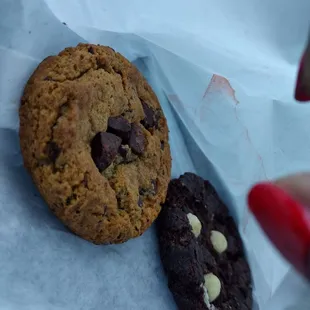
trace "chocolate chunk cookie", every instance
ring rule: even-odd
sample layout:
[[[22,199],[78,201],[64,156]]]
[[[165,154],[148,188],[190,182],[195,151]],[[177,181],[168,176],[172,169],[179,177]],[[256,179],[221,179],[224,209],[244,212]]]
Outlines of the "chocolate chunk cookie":
[[[151,88],[135,66],[118,53],[108,47],[80,43],[77,47],[64,49],[59,55],[46,58],[37,68],[26,85],[20,106],[20,142],[25,166],[30,172],[39,190],[53,212],[75,233],[83,238],[98,244],[119,243],[140,235],[148,228],[157,216],[164,201],[170,177],[171,163],[167,123],[157,98]]]
[[[250,269],[244,255],[242,242],[236,226],[226,207],[221,201],[211,184],[192,173],[186,173],[182,176],[170,182],[166,201],[158,218],[158,230],[161,258],[168,277],[169,287],[180,310],[252,310],[252,289]]]

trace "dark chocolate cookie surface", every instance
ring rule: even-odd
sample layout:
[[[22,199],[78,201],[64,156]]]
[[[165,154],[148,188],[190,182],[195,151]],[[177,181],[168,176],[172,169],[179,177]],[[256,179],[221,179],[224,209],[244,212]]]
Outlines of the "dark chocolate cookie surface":
[[[97,244],[108,243],[119,243],[140,235],[150,226],[160,211],[160,204],[164,201],[170,176],[171,163],[167,123],[157,98],[149,85],[136,68],[129,61],[109,47],[81,44],[76,47],[64,49],[59,55],[46,58],[37,68],[26,85],[20,108],[20,142],[25,166],[30,172],[39,190],[53,212],[75,233],[84,238]]]
[[[166,201],[158,218],[157,225],[161,257],[168,279],[169,287],[179,308],[183,310],[252,310],[252,289],[250,269],[244,256],[243,247],[237,228],[225,205],[221,201],[210,183],[191,173],[186,173],[178,179],[172,180],[169,185]]]

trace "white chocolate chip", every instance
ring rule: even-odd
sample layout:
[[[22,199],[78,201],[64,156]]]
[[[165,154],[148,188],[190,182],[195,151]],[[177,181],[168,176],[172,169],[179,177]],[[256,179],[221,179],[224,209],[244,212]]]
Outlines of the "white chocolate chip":
[[[217,252],[220,254],[226,251],[228,246],[227,240],[224,235],[221,232],[213,230],[212,229],[210,239],[214,249]]]
[[[188,212],[187,217],[191,226],[191,230],[195,236],[197,238],[200,234],[202,226],[201,223],[198,218],[193,214]]]
[[[221,288],[221,283],[217,276],[216,276],[212,273],[208,273],[210,274],[206,274],[204,277],[205,282],[204,285],[207,291],[207,293],[209,300],[210,303],[214,301],[220,294]]]

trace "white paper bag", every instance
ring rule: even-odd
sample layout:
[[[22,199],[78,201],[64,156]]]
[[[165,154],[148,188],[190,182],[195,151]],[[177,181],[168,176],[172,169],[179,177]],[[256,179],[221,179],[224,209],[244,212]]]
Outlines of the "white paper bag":
[[[244,241],[253,275],[255,302],[254,309],[266,310],[301,310],[309,308],[308,286],[283,260],[267,240],[247,210],[245,199],[248,189],[255,182],[298,171],[310,169],[310,105],[299,105],[292,100],[297,64],[307,36],[310,1],[285,3],[280,0],[239,0],[235,1],[223,0],[164,1],[148,2],[141,0],[124,1],[80,0],[2,0],[0,12],[0,135],[3,141],[0,156],[0,308],[14,310],[57,309],[177,309],[168,289],[159,258],[155,232],[152,228],[141,237],[117,246],[96,247],[70,234],[49,212],[22,165],[18,139],[18,106],[23,87],[31,73],[43,58],[83,41],[111,46],[136,64],[152,85],[158,96],[168,120],[173,161],[172,177],[176,177],[186,171],[192,171],[211,180],[235,217]]]

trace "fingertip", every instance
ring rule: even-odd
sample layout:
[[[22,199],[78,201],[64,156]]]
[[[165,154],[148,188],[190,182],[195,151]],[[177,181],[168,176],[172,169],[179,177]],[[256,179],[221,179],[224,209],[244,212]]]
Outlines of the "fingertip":
[[[310,250],[309,248],[308,253],[306,259],[305,265],[306,267],[306,274],[305,274],[308,280],[310,280]]]
[[[303,207],[286,192],[275,184],[271,183],[262,183],[254,186],[250,191],[248,196],[249,208],[253,213],[262,228],[269,238],[282,254],[289,261],[294,265],[296,269],[305,274],[307,269],[306,258],[310,244],[310,224]]]
[[[275,185],[282,189],[286,192],[294,199],[306,207],[310,207],[310,173],[301,173],[293,175],[292,175],[285,177],[279,179],[274,182]]]
[[[306,64],[307,60],[307,50],[303,55],[300,62],[295,89],[295,99],[300,102],[303,102],[310,101],[310,86],[305,77],[306,75],[305,70],[307,70]]]

